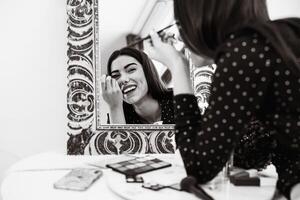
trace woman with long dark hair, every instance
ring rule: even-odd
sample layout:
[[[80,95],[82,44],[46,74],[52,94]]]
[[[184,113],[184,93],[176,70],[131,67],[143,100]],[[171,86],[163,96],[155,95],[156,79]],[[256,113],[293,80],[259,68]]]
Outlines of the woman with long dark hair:
[[[108,76],[104,76],[102,79],[102,92],[104,100],[108,103],[110,111],[111,121],[112,123],[123,124],[148,124],[157,123],[172,124],[174,123],[173,102],[173,95],[172,90],[167,89],[160,79],[155,67],[153,63],[145,53],[137,49],[125,47],[112,53],[108,61],[107,68]]]
[[[200,116],[190,82],[187,60],[171,46],[161,41],[157,34],[151,34],[153,48],[149,52],[150,56],[159,60],[169,67],[172,73],[174,88],[176,136],[176,141],[182,156],[188,174],[196,177],[199,183],[204,183],[212,179],[223,167],[237,144],[245,135],[245,126],[249,125],[252,117],[259,120],[272,136],[273,147],[265,146],[266,152],[272,156],[272,162],[276,167],[278,174],[277,190],[288,198],[295,198],[299,195],[300,169],[300,68],[299,60],[300,54],[300,21],[297,17],[273,21],[269,19],[265,0],[174,0],[174,12],[183,41],[192,52],[200,56],[214,60],[218,67],[214,75],[212,86],[212,94],[209,101],[209,106],[204,115]]]

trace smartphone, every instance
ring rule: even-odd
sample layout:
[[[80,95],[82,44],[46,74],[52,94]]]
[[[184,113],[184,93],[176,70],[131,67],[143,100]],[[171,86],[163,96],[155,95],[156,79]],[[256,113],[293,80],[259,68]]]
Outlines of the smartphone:
[[[54,184],[54,188],[58,189],[62,189],[79,191],[83,191],[89,188],[92,184],[94,182],[103,175],[102,171],[98,169],[88,168],[77,168],[75,169],[74,169],[56,182]]]

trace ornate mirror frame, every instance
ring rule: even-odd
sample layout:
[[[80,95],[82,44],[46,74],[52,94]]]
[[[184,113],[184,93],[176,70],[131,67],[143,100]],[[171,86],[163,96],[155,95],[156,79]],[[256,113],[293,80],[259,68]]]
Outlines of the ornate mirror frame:
[[[100,93],[99,88],[99,73],[100,73],[99,38],[98,21],[98,0],[67,0],[68,50],[67,54],[68,58],[68,91],[67,95],[68,119],[68,131],[67,152],[69,155],[86,154],[90,155],[105,154],[140,153],[173,153],[175,150],[174,125],[109,125],[101,125],[96,113],[100,113],[99,98]],[[209,93],[210,85],[214,67],[209,66],[205,68],[197,68],[191,64],[191,76],[198,99],[205,102]],[[199,83],[195,80],[203,77],[205,80]]]

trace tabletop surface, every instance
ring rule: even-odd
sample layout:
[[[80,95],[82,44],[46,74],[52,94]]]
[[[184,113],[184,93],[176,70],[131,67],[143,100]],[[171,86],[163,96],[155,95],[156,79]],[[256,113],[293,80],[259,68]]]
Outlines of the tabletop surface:
[[[1,186],[1,193],[4,200],[17,200],[21,199],[40,200],[66,199],[79,200],[97,200],[101,199],[118,200],[123,199],[142,200],[170,199],[175,200],[179,199],[194,200],[199,199],[192,194],[169,189],[163,189],[159,191],[154,191],[141,187],[141,183],[126,183],[125,176],[112,170],[103,168],[107,164],[130,159],[137,157],[149,156],[159,158],[165,161],[172,163],[172,167],[149,172],[141,175],[146,182],[154,182],[166,185],[180,182],[186,175],[181,158],[179,153],[173,154],[130,155],[126,155],[118,156],[114,155],[92,156],[69,156],[56,153],[51,152],[40,154],[23,159],[11,167]],[[260,177],[262,186],[258,187],[251,186],[243,187],[234,186],[227,180],[223,176],[219,176],[210,183],[202,186],[214,199],[226,199],[230,200],[241,199],[253,199],[262,200],[270,199],[274,191],[277,178],[273,168],[264,172],[264,176]],[[82,192],[66,190],[54,189],[53,184],[72,169],[81,167],[88,168],[92,168],[96,166],[100,167],[103,171],[103,176],[98,180],[88,189]]]

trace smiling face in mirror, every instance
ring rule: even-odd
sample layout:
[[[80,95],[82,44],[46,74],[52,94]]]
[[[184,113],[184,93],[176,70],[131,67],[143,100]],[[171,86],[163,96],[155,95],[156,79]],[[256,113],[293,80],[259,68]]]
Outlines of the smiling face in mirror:
[[[148,56],[143,51],[132,48],[126,47],[119,50],[114,51],[110,56],[107,63],[107,70],[108,76],[102,79],[102,96],[109,108],[110,122],[116,124],[151,124],[155,123],[164,124],[170,124],[174,123],[173,108],[173,94],[171,89],[168,89],[161,79],[156,67]]]
[[[148,95],[148,86],[142,65],[134,58],[130,56],[126,55],[123,55],[118,57],[112,62],[111,66],[111,70],[110,74],[112,78],[116,80],[122,92],[124,101],[129,104],[139,104],[142,99],[147,97]]]

